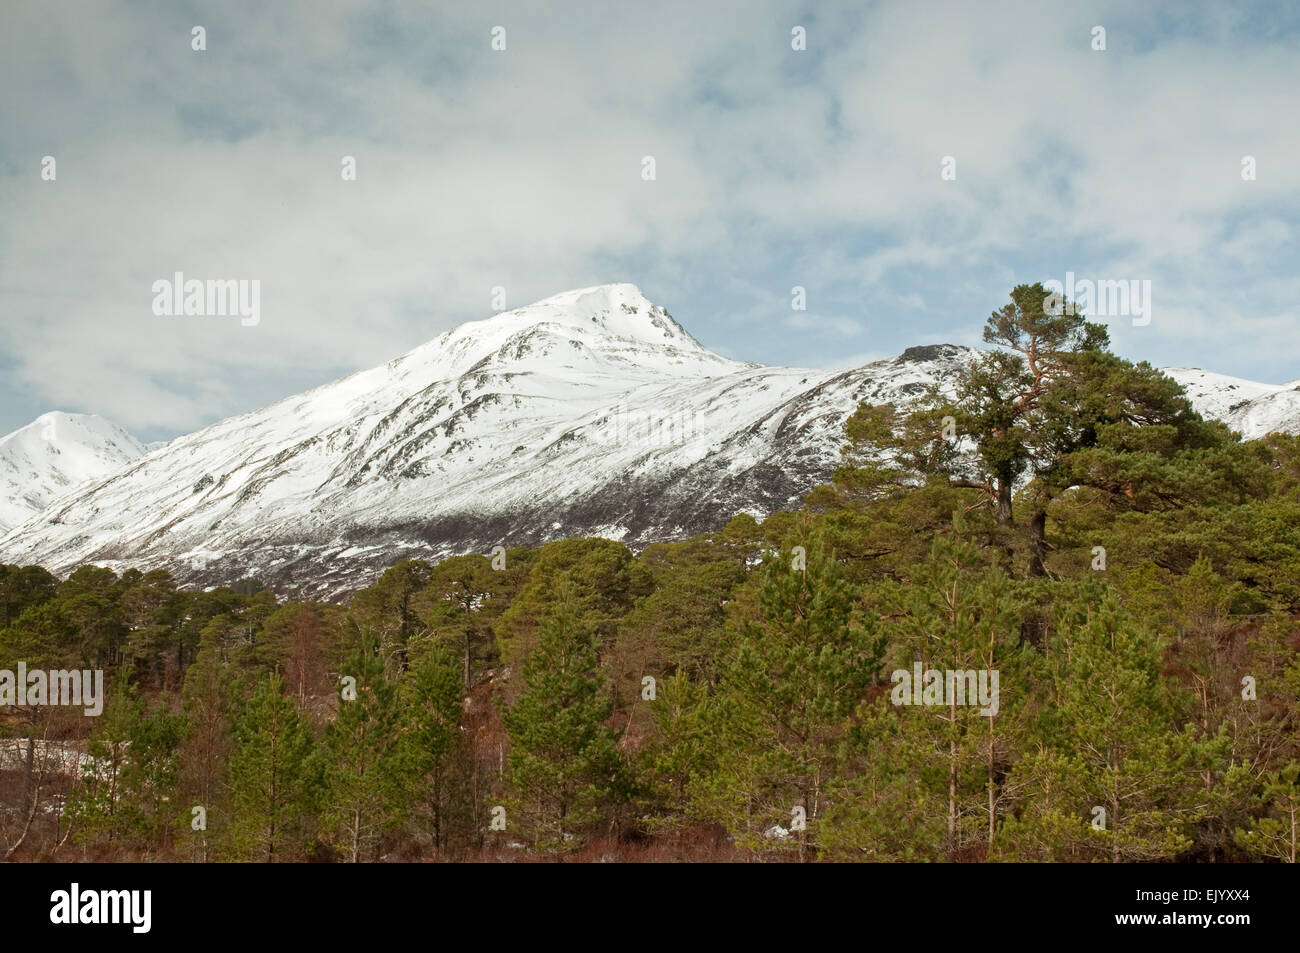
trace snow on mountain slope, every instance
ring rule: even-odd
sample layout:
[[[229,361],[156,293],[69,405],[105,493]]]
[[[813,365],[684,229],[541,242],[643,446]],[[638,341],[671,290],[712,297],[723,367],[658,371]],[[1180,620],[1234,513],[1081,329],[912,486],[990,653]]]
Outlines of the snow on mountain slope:
[[[1182,384],[1197,411],[1204,416],[1224,421],[1246,439],[1256,439],[1274,431],[1300,435],[1300,380],[1280,385],[1268,385],[1192,368],[1165,368],[1164,372]]]
[[[61,573],[83,563],[170,569],[183,584],[216,584],[251,575],[285,589],[329,599],[366,584],[400,557],[436,558],[582,535],[600,535],[638,545],[714,529],[739,511],[761,516],[797,503],[813,487],[828,480],[840,457],[844,422],[860,401],[906,406],[936,382],[941,385],[979,352],[946,344],[911,348],[899,357],[844,371],[768,367],[729,360],[705,349],[633,285],[618,284],[567,292],[532,305],[456,328],[390,362],[184,436],[63,497],[0,539],[0,562],[38,563]],[[1244,421],[1252,428],[1300,423],[1300,408],[1287,410],[1294,391],[1177,369],[1204,413]]]
[[[33,517],[58,497],[88,481],[105,477],[145,453],[145,448],[125,430],[98,416],[52,412],[43,415],[28,425],[0,439],[0,534]]]
[[[591,533],[640,544],[710,529],[741,510],[762,514],[793,503],[829,475],[839,456],[843,421],[861,399],[902,400],[955,368],[967,351],[943,346],[849,372],[766,367],[732,361],[708,351],[630,284],[571,291],[511,312],[457,327],[394,361],[181,437],[56,504],[0,540],[0,559],[66,571],[84,562],[170,568],[181,581],[203,584],[251,575],[328,596],[364,584],[399,557],[432,557]]]

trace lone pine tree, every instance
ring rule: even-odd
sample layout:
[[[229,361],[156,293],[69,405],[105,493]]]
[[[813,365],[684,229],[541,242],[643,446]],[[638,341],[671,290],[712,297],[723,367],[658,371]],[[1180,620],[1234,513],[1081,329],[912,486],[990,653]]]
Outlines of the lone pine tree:
[[[1202,485],[1194,473],[1210,453],[1248,462],[1225,427],[1200,419],[1177,383],[1146,363],[1134,364],[1109,353],[1107,329],[1090,321],[1071,303],[1053,299],[1041,283],[1014,287],[1009,303],[988,317],[982,336],[993,347],[957,372],[950,397],[934,387],[914,411],[901,415],[891,406],[861,406],[848,422],[845,462],[837,473],[837,484],[854,494],[870,496],[935,480],[979,493],[979,504],[992,509],[1009,553],[1017,529],[1026,540],[1025,568],[1031,576],[1044,575],[1048,549],[1046,526],[1051,500],[1071,487],[1093,487],[1117,507],[1149,508],[1186,499]],[[1013,502],[1017,488],[1030,512],[1018,525]]]

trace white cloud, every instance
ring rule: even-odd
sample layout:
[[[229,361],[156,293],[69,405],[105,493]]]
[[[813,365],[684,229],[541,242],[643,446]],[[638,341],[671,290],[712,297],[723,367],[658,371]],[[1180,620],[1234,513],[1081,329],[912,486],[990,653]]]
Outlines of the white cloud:
[[[892,354],[912,343],[977,341],[979,325],[1013,283],[1076,273],[1153,279],[1157,317],[1147,329],[1114,329],[1122,354],[1278,378],[1300,355],[1294,272],[1300,133],[1281,117],[1295,113],[1297,37],[1260,38],[1235,18],[1207,11],[1170,21],[1114,3],[1084,14],[1065,4],[818,6],[815,17],[788,3],[483,5],[434,10],[423,4],[294,4],[202,7],[198,14],[132,4],[8,5],[0,15],[0,57],[7,65],[0,144],[0,354],[12,364],[8,386],[53,406],[94,410],[144,433],[188,429],[356,368],[382,362],[459,322],[487,314],[492,286],[505,285],[510,307],[571,287],[616,280],[636,280],[702,339],[745,359],[838,365],[845,349]],[[261,278],[263,320],[256,329],[217,319],[160,319],[149,313],[151,281],[179,270],[196,277]],[[808,317],[790,318],[789,288],[808,288]],[[509,31],[506,53],[490,51],[488,28],[500,22]],[[208,51],[189,50],[193,18],[208,26]],[[1108,51],[1088,49],[1092,23],[1108,24]],[[790,51],[789,27],[807,25],[809,51]],[[1240,181],[1241,155],[1258,157],[1259,181]],[[58,182],[39,181],[39,159],[57,156]],[[357,156],[359,181],[339,180],[342,155]],[[940,181],[942,156],[957,158],[957,181]],[[640,180],[642,155],[656,157],[657,181]]]

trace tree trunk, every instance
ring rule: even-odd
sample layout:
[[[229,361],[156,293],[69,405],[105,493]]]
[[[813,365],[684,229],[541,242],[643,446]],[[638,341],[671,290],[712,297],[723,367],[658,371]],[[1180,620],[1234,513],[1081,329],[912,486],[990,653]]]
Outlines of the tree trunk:
[[[433,819],[435,851],[440,854],[442,847],[442,822],[441,799],[441,769],[435,769],[433,784]]]
[[[1010,473],[1002,473],[997,476],[997,505],[996,509],[997,521],[1000,526],[1007,527],[1011,526],[1013,522],[1012,501],[1012,479]]]
[[[1112,838],[1112,863],[1121,863],[1120,845],[1118,836],[1120,803],[1118,791],[1113,785],[1111,795],[1111,816],[1107,819]],[[1117,784],[1112,777],[1112,785]]]
[[[988,745],[987,776],[988,792],[988,809],[989,813],[988,830],[988,847],[986,855],[992,851],[992,845],[995,835],[995,820],[996,814],[995,791],[995,742],[993,726],[993,720],[990,716],[990,731]]]
[[[958,773],[957,756],[957,742],[954,733],[949,742],[948,801],[948,812],[947,825],[949,844],[949,856],[951,860],[956,860],[957,842],[957,777]],[[955,729],[957,717],[955,694],[954,692],[949,700],[951,730],[955,733]]]
[[[1292,800],[1290,812],[1291,831],[1290,842],[1290,851],[1289,862],[1293,864],[1297,862],[1297,812],[1294,800]]]
[[[1046,517],[1046,507],[1039,506],[1035,508],[1030,518],[1029,525],[1030,546],[1028,572],[1031,577],[1041,577],[1045,576],[1046,535],[1045,531]]]
[[[35,738],[29,736],[26,740],[26,748],[24,762],[22,811],[27,812],[31,806],[31,802],[33,798],[35,771]]]

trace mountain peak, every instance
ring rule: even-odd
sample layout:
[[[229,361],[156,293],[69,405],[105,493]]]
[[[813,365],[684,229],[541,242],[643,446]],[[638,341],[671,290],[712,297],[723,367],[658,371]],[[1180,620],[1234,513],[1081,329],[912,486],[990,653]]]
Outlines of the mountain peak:
[[[0,535],[39,512],[59,496],[86,482],[106,477],[147,451],[130,433],[98,415],[54,411],[43,414],[30,423],[0,439]]]
[[[947,343],[907,347],[895,360],[895,363],[902,364],[928,362],[959,357],[965,354],[969,349]]]
[[[585,311],[592,314],[602,311],[608,311],[622,304],[637,306],[653,307],[637,285],[630,283],[617,283],[617,282],[559,292],[537,301],[525,308],[552,306],[575,311],[582,315]]]
[[[634,283],[611,283],[562,292],[491,318],[490,323],[507,322],[521,325],[560,324],[650,344],[698,350],[705,350],[694,338],[671,317],[665,308],[650,301]]]
[[[119,443],[133,451],[141,446],[130,434],[115,424],[99,415],[51,411],[40,415],[28,424],[5,436],[0,436],[0,447],[9,446],[36,440],[45,445],[64,443],[86,443],[90,439],[111,443]]]

